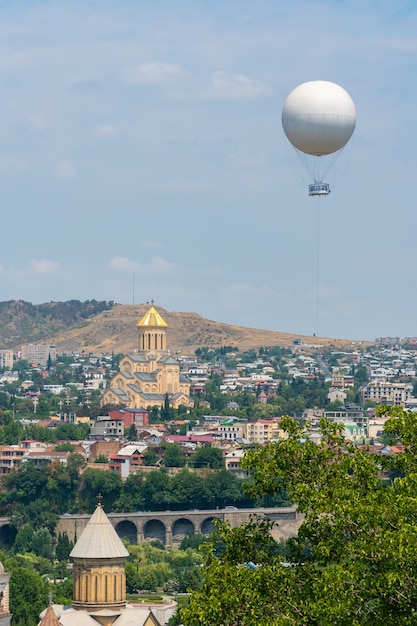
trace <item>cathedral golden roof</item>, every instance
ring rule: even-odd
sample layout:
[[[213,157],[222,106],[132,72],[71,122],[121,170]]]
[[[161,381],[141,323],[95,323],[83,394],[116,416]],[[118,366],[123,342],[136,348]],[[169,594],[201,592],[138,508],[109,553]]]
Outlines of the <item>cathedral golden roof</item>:
[[[145,314],[139,321],[137,324],[137,327],[162,327],[166,328],[168,325],[159,313],[152,305]]]

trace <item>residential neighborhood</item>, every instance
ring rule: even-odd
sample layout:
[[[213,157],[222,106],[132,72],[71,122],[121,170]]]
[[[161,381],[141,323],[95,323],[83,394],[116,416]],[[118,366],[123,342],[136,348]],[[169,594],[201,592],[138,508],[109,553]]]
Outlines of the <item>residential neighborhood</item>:
[[[83,437],[72,443],[73,449],[83,456],[88,467],[95,466],[119,474],[124,480],[131,474],[148,468],[193,467],[193,458],[197,450],[208,447],[218,449],[227,470],[245,476],[239,465],[246,451],[287,436],[280,425],[282,415],[290,415],[306,425],[311,439],[317,438],[320,418],[343,424],[346,439],[362,445],[384,445],[384,415],[375,416],[375,407],[381,405],[402,407],[412,412],[417,411],[417,340],[413,338],[385,337],[363,346],[360,342],[352,342],[351,349],[335,350],[295,340],[287,347],[263,348],[240,353],[233,345],[214,350],[204,346],[193,355],[170,355],[166,334],[167,324],[153,305],[138,323],[138,349],[131,355],[68,353],[44,344],[29,344],[16,351],[1,350],[0,407],[0,473],[8,474],[29,460],[35,463],[67,462],[69,451],[58,449],[66,442],[65,427],[78,426]],[[167,446],[175,446],[179,453],[175,462],[165,458]],[[45,428],[50,436],[38,441],[35,436]]]

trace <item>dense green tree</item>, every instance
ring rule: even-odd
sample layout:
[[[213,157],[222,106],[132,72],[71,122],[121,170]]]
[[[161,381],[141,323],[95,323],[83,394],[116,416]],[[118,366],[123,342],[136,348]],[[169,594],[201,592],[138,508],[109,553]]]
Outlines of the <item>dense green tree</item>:
[[[181,452],[181,449],[178,443],[167,443],[165,445],[164,462],[165,467],[183,467],[185,463],[185,459]]]
[[[22,567],[13,569],[10,581],[10,610],[13,615],[13,626],[36,626],[39,622],[39,614],[44,610],[48,603],[48,585],[37,572]]]
[[[276,407],[271,404],[265,404],[260,403],[252,405],[251,414],[254,418],[259,419],[266,419],[274,417],[276,414]]]
[[[354,374],[354,380],[355,388],[357,388],[364,384],[368,382],[369,379],[368,372],[365,366],[359,365],[361,366],[358,366]]]
[[[46,527],[42,527],[35,530],[33,534],[32,551],[37,555],[48,559],[52,559],[53,550],[52,545],[52,537],[50,532]]]
[[[25,507],[27,518],[32,527],[35,529],[43,526],[47,528],[51,534],[53,534],[59,518],[58,514],[52,510],[50,501],[44,498],[38,498]]]
[[[235,530],[221,524],[213,540],[203,545],[205,556],[204,581],[202,587],[192,595],[189,608],[180,612],[185,626],[204,626],[214,624],[250,626],[267,623],[276,626],[287,624],[327,626],[391,626],[417,624],[417,528],[415,523],[417,471],[417,427],[415,415],[394,407],[377,409],[391,416],[384,429],[397,435],[405,446],[404,452],[392,457],[380,457],[345,441],[342,426],[321,420],[323,440],[319,445],[305,439],[303,430],[295,420],[284,418],[283,423],[289,434],[288,439],[260,448],[246,457],[244,463],[253,476],[252,495],[271,494],[285,487],[305,518],[296,537],[289,541],[285,556],[270,536],[268,520],[253,521]],[[394,467],[402,473],[392,481],[381,480],[381,473]],[[293,566],[285,567],[284,558]]]
[[[23,432],[23,427],[21,422],[17,419],[12,421],[4,426],[4,440],[7,445],[17,445],[20,440],[21,440]]]
[[[200,508],[202,502],[201,497],[203,493],[204,482],[202,477],[195,473],[191,472],[186,469],[183,469],[172,477],[170,488],[169,492],[165,496],[170,498],[170,504],[169,508],[182,509],[187,509]]]
[[[191,458],[190,461],[190,465],[193,467],[204,467],[214,469],[220,469],[224,467],[224,460],[222,452],[219,448],[215,448],[210,446],[204,446],[199,448],[198,448]]]
[[[17,533],[13,548],[16,554],[24,554],[32,551],[33,547],[33,540],[34,532],[32,527],[27,523],[20,527]]]
[[[122,482],[121,477],[117,474],[98,469],[92,469],[88,468],[82,475],[80,480],[79,495],[79,506],[80,510],[92,513],[95,509],[97,505],[99,495],[101,494],[103,507],[107,511],[112,511],[115,503],[121,494],[122,486]]]
[[[204,483],[204,500],[201,506],[205,508],[222,508],[226,505],[240,505],[253,506],[254,502],[249,500],[245,495],[243,488],[243,480],[237,477],[229,471],[223,469],[216,472],[210,473],[205,476]]]
[[[136,427],[134,423],[132,423],[129,427],[126,432],[126,436],[128,441],[137,441],[138,439],[138,435]]]
[[[148,407],[149,415],[149,423],[151,424],[155,424],[159,422],[160,420],[160,410],[158,406],[155,405],[151,407]]]
[[[30,365],[28,361],[26,360],[20,359],[14,363],[13,369],[18,372],[19,380],[23,380],[24,379],[26,374],[29,370],[30,369]]]
[[[166,496],[169,490],[169,477],[165,470],[154,470],[149,473],[143,485],[143,505],[145,510],[157,511],[169,508],[167,505],[167,500]]]
[[[68,558],[73,546],[73,542],[70,541],[68,536],[66,532],[58,534],[57,541],[55,549],[56,558],[60,561],[67,561]]]
[[[198,552],[190,548],[183,550],[175,548],[166,549],[164,545],[157,541],[143,543],[138,545],[126,544],[130,555],[126,564],[126,580],[128,592],[134,592],[138,589],[154,590],[159,587],[167,591],[185,592],[190,588],[197,588],[201,581],[200,571],[202,558]]]
[[[44,492],[47,482],[47,466],[35,467],[33,461],[26,461],[22,466],[18,472],[13,472],[7,476],[6,483],[7,487],[15,487],[15,496],[16,500],[24,504],[28,504],[39,498],[41,498],[45,491]]]
[[[148,448],[144,454],[143,458],[143,462],[145,466],[154,466],[159,459],[158,455],[156,453],[152,448]]]
[[[81,471],[87,464],[86,460],[84,456],[78,453],[74,453],[69,456],[67,463],[67,469],[70,475],[72,481],[77,482]]]
[[[114,510],[117,512],[125,512],[142,510],[144,505],[144,499],[143,490],[145,479],[144,475],[139,473],[129,475],[123,484],[122,488],[122,492],[115,504]]]
[[[73,582],[71,578],[67,578],[66,579],[64,575],[59,582],[54,582],[52,589],[52,599],[55,604],[64,604],[68,606],[72,605],[73,591]],[[68,572],[63,572],[66,574]]]
[[[169,395],[167,392],[165,395],[163,408],[162,406],[161,409],[160,413],[162,421],[168,421],[173,418],[173,413],[169,400]]]

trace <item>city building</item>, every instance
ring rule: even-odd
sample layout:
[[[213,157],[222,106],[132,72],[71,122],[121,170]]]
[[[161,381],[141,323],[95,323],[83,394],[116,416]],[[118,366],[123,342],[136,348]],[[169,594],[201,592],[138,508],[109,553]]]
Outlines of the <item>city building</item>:
[[[343,404],[347,398],[347,394],[339,387],[330,387],[329,392],[328,390],[327,398],[329,402],[339,401]]]
[[[23,458],[27,452],[25,448],[15,445],[10,446],[6,445],[0,445],[0,474],[10,474],[13,470],[17,470],[21,463]]]
[[[45,367],[47,364],[49,355],[52,361],[56,361],[56,347],[52,345],[44,344],[34,344],[31,343],[27,344],[23,344],[21,347],[21,359],[26,360],[30,363],[36,364]]]
[[[131,425],[135,425],[136,428],[142,428],[149,425],[149,414],[147,410],[143,409],[138,409],[126,408],[124,409],[120,409],[109,412],[109,418],[115,419],[122,420],[125,428],[129,428]]]
[[[90,439],[99,438],[118,438],[123,437],[124,433],[124,425],[123,420],[117,419],[113,419],[109,416],[100,416],[95,420],[90,420],[90,432],[89,437]]]
[[[247,452],[243,449],[238,448],[229,451],[224,454],[225,468],[229,471],[233,473],[241,478],[246,478],[248,475],[248,471],[241,468],[241,461],[244,457]]]
[[[324,416],[330,420],[334,422],[353,423],[362,429],[367,433],[368,423],[368,416],[366,412],[364,412],[363,408],[359,406],[340,406],[337,410],[327,411],[324,412]]]
[[[111,456],[109,465],[110,471],[117,473],[123,478],[127,478],[131,472],[133,473],[143,466],[144,458],[144,453],[148,450],[148,445],[144,443],[133,444],[129,444],[120,449],[115,455]]]
[[[119,365],[120,370],[112,379],[109,386],[103,394],[102,403],[130,408],[141,408],[146,409],[153,406],[163,407],[168,393],[170,407],[177,408],[181,405],[189,407],[194,404],[190,396],[190,381],[181,373],[179,361],[173,358],[167,349],[166,331],[167,323],[152,305],[137,324],[139,332],[137,352],[123,357]]]
[[[344,375],[340,373],[336,372],[333,372],[332,375],[331,386],[335,388],[343,389],[345,385]]]
[[[218,434],[222,439],[235,441],[237,439],[241,439],[244,437],[245,429],[245,424],[237,421],[233,419],[226,419],[228,418],[222,420],[217,430]]]
[[[14,361],[13,360],[13,350],[0,350],[0,368],[12,370]]]
[[[407,383],[391,382],[377,379],[370,382],[362,387],[360,391],[362,400],[363,403],[369,400],[379,404],[383,404],[389,406],[400,406],[405,407],[406,403],[412,396],[412,385]]]
[[[73,562],[73,606],[59,605],[50,605],[44,612],[39,626],[161,626],[152,610],[147,607],[130,605],[126,601],[126,584],[125,563],[129,554],[99,503],[97,508],[82,532],[70,555]]]
[[[263,444],[272,440],[276,440],[284,437],[284,432],[280,426],[280,418],[274,418],[272,419],[262,419],[244,424],[244,437],[251,443]]]

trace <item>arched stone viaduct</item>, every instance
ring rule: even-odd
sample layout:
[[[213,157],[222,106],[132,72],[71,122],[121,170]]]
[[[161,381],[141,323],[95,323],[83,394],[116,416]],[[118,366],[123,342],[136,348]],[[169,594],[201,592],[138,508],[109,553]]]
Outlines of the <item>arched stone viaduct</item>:
[[[159,540],[168,547],[180,543],[184,536],[197,533],[207,535],[214,529],[213,520],[229,521],[233,528],[246,522],[254,515],[260,515],[276,522],[272,535],[277,539],[291,537],[297,534],[302,518],[296,511],[295,507],[281,508],[239,509],[234,510],[226,509],[186,511],[143,512],[129,513],[107,513],[109,519],[119,536],[127,538],[131,543],[139,543],[146,540]],[[56,530],[56,534],[65,532],[72,541],[80,536],[91,515],[65,515],[60,517]],[[2,524],[3,520],[0,518],[0,541],[1,543]],[[8,524],[8,520],[4,520]]]

